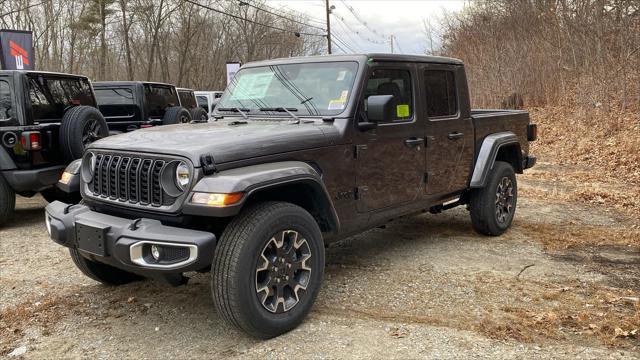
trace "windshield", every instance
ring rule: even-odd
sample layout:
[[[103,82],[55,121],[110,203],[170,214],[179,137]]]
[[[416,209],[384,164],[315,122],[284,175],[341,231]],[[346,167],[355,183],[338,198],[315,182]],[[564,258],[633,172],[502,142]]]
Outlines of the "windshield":
[[[325,62],[315,63],[276,65],[242,69],[237,73],[215,108],[220,112],[240,110],[249,114],[277,111],[284,109],[294,112],[298,115],[305,115],[328,116],[341,114],[345,108],[351,94],[358,66],[356,62]]]

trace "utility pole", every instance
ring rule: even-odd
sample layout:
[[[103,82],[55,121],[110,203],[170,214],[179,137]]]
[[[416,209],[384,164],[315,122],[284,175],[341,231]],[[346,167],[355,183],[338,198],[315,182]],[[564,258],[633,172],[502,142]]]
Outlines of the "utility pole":
[[[329,5],[329,0],[325,0],[326,6],[326,19],[327,35],[326,33],[327,40],[327,44],[328,54],[332,54],[331,36],[330,25],[330,17],[331,9],[332,9]]]
[[[390,42],[391,52],[393,55],[394,51],[393,40],[394,36],[392,35],[390,35]]]

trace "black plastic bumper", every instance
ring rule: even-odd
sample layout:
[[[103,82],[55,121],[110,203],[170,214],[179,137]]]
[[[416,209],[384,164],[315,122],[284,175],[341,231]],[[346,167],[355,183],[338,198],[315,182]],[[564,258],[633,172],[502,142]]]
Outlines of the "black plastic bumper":
[[[536,164],[536,160],[537,160],[535,156],[527,156],[523,161],[523,169],[527,169],[531,168]]]
[[[157,274],[173,274],[204,269],[211,265],[217,238],[213,233],[163,225],[160,221],[149,219],[141,219],[133,220],[94,212],[84,205],[69,205],[56,200],[45,208],[51,239],[61,245],[80,250],[82,255],[92,260],[102,262],[124,270],[151,277]],[[152,256],[149,249],[152,245],[156,245],[168,253],[184,256],[166,260],[156,261]]]
[[[2,173],[9,184],[15,192],[23,192],[32,191],[37,192],[48,188],[57,183],[65,167],[66,166],[54,166],[40,169],[28,170],[11,170],[3,171]]]

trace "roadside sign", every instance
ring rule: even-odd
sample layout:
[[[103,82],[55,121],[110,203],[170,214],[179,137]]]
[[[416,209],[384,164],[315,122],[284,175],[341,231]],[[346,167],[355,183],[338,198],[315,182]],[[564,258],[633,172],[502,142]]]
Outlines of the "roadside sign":
[[[4,29],[0,31],[0,50],[2,55],[0,58],[0,64],[3,70],[34,70],[35,59],[34,58],[32,32],[30,31],[14,30],[8,30]]]

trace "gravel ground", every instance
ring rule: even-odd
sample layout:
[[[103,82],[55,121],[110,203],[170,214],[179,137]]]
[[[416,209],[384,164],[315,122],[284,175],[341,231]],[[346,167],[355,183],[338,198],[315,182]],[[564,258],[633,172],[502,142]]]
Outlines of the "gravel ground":
[[[504,235],[493,239],[473,233],[467,211],[461,207],[438,215],[425,214],[395,221],[383,229],[376,229],[334,244],[327,251],[327,266],[322,290],[308,319],[298,329],[269,341],[257,341],[226,325],[213,308],[209,287],[209,274],[190,274],[190,284],[176,288],[149,280],[115,288],[101,286],[76,270],[65,250],[47,238],[43,218],[43,199],[19,199],[14,222],[0,231],[0,356],[24,352],[26,358],[229,358],[519,358],[640,359],[640,334],[631,332],[640,328],[640,248],[632,245],[590,244],[568,248],[547,245],[567,235],[567,226],[588,227],[588,234],[637,231],[637,221],[604,208],[564,202],[550,197],[528,195],[527,190],[539,185],[535,173],[520,178],[519,208],[513,228]]]

